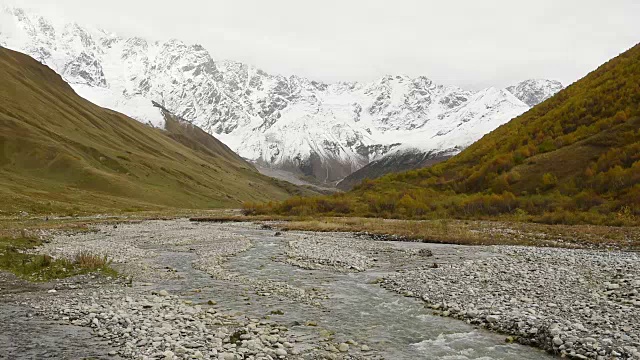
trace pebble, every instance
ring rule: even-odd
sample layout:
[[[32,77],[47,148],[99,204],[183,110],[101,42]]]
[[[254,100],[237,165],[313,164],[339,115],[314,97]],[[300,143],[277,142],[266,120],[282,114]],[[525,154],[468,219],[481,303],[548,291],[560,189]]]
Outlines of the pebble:
[[[277,356],[286,356],[288,354],[286,350],[281,348],[276,349],[276,352],[275,352]]]
[[[328,269],[344,272],[361,272],[372,267],[375,262],[373,254],[380,251],[385,251],[391,248],[389,244],[367,240],[345,237],[338,237],[321,234],[309,234],[287,233],[286,237],[293,238],[289,242],[285,253],[288,257],[287,262],[296,266],[307,269]]]
[[[437,268],[424,267],[405,271],[383,279],[382,286],[403,295],[413,294],[442,315],[456,318],[509,335],[520,343],[537,346],[565,357],[595,359],[599,356],[605,358],[632,359],[640,342],[640,307],[634,304],[640,303],[640,254],[620,251],[610,252],[592,250],[543,248],[512,246],[487,246],[478,251],[491,252],[491,256],[451,263]]]
[[[277,296],[321,306],[322,295],[319,290],[308,291],[271,280],[264,281],[236,275],[227,271],[223,265],[228,257],[247,250],[252,246],[247,237],[238,234],[230,228],[224,231],[203,231],[202,225],[183,220],[171,221],[150,221],[137,224],[122,224],[116,228],[99,226],[97,231],[68,236],[56,236],[40,250],[61,257],[70,257],[81,250],[104,254],[127,276],[135,276],[137,284],[132,288],[123,283],[112,282],[81,294],[79,290],[60,292],[57,297],[39,298],[33,305],[38,315],[43,315],[53,320],[92,328],[95,335],[104,339],[114,350],[108,355],[126,359],[249,359],[262,360],[280,358],[321,358],[325,353],[322,338],[316,337],[299,338],[281,324],[266,319],[249,319],[241,313],[227,313],[211,306],[219,304],[214,300],[206,300],[206,306],[172,293],[165,289],[154,289],[159,280],[180,278],[180,270],[152,266],[144,261],[158,257],[160,249],[182,242],[189,242],[188,249],[197,256],[192,265],[218,279],[229,280],[245,285],[264,296]],[[304,334],[320,332],[310,320]],[[238,333],[237,342],[231,342],[232,335]],[[195,294],[202,291],[189,290]],[[217,230],[225,225],[216,225]],[[341,351],[334,347],[336,354]]]

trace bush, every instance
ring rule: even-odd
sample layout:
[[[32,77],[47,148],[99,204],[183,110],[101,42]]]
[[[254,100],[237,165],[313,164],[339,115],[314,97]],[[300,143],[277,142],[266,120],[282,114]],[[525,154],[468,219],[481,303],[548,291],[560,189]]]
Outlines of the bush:
[[[584,190],[574,197],[574,202],[577,208],[581,210],[586,211],[594,207],[602,205],[606,201],[602,198],[592,190]]]
[[[556,176],[550,173],[544,173],[542,177],[542,184],[544,189],[547,190],[554,188],[557,184],[558,180],[557,180]]]

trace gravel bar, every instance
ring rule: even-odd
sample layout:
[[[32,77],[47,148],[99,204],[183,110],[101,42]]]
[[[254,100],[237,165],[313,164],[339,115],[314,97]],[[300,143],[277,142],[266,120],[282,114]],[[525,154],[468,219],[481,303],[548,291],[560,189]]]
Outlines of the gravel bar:
[[[640,255],[634,253],[523,247],[496,246],[483,248],[498,255],[479,259],[403,271],[384,280],[383,286],[406,296],[420,298],[438,314],[457,318],[496,331],[510,335],[508,340],[536,346],[556,354],[575,359],[640,359]]]

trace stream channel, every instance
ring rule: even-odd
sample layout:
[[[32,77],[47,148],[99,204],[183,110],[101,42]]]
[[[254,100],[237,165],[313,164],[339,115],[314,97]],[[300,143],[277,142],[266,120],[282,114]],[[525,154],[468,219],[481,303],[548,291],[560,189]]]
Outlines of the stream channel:
[[[373,270],[356,273],[345,273],[323,270],[306,270],[284,263],[286,238],[274,236],[272,232],[246,227],[240,227],[235,230],[250,239],[253,244],[251,249],[229,258],[224,267],[228,271],[251,281],[262,280],[276,281],[305,289],[317,288],[329,298],[322,301],[322,306],[315,306],[276,296],[265,296],[253,290],[251,286],[241,282],[214,279],[206,273],[193,268],[192,263],[196,258],[196,254],[188,252],[163,251],[157,261],[175,270],[182,278],[155,282],[153,286],[158,289],[165,289],[198,303],[204,303],[212,299],[218,302],[221,310],[238,311],[249,317],[260,317],[273,311],[272,319],[282,323],[298,334],[319,337],[318,333],[333,334],[338,342],[350,340],[368,345],[386,359],[514,359],[552,359],[553,357],[538,349],[517,344],[506,344],[505,336],[482,329],[478,329],[460,320],[436,316],[418,300],[401,296],[377,285],[374,280],[394,271],[391,264]],[[393,246],[421,246],[422,244],[410,245],[397,243]],[[315,322],[314,331],[310,331],[309,321]]]

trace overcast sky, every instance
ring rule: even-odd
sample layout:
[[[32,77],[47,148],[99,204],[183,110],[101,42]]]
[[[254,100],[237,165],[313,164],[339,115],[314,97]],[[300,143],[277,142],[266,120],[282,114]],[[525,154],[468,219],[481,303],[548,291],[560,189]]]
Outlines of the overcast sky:
[[[199,43],[206,47],[216,59],[230,59],[253,64],[269,72],[287,75],[295,74],[322,81],[370,81],[386,74],[425,75],[441,83],[476,89],[489,86],[505,86],[529,78],[547,78],[560,80],[567,85],[640,41],[640,0],[466,0],[429,1],[425,0],[181,0],[177,1],[127,0],[89,1],[83,0],[0,0],[36,10],[43,14],[53,13],[83,24],[98,26],[125,35],[137,35],[158,40],[177,38],[188,43]]]

